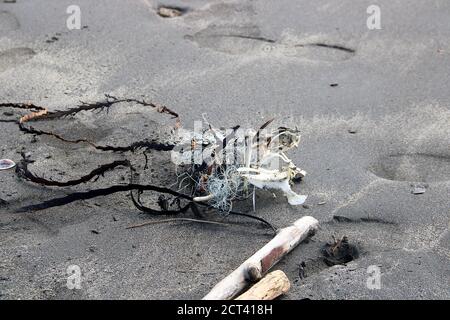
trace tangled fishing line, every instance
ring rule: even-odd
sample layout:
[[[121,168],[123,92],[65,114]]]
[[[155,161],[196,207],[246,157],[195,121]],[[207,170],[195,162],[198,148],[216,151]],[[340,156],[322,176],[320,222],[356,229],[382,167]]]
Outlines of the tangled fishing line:
[[[282,191],[291,205],[302,205],[308,196],[296,194],[291,188],[294,181],[298,181],[305,176],[306,172],[298,167],[286,156],[285,152],[298,146],[300,139],[298,130],[282,127],[269,131],[265,130],[273,120],[269,120],[258,130],[242,130],[237,126],[229,130],[221,129],[215,129],[207,122],[207,129],[200,132],[192,132],[182,129],[178,130],[178,142],[172,151],[172,161],[180,166],[182,172],[179,187],[181,191],[189,187],[196,203],[206,203],[224,213],[232,210],[234,202],[246,199],[253,195],[253,206],[255,211],[255,195],[256,189],[269,189]]]

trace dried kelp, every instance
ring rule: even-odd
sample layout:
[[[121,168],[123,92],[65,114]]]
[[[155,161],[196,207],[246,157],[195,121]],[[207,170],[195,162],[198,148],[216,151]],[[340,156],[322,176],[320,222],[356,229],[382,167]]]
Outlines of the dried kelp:
[[[7,108],[31,110],[32,112],[19,118],[17,122],[19,126],[20,130],[28,134],[51,136],[66,143],[85,143],[99,150],[104,151],[120,152],[135,151],[140,149],[162,151],[169,151],[174,148],[174,144],[163,143],[159,142],[155,139],[147,139],[135,142],[127,146],[122,146],[98,145],[84,138],[76,139],[68,139],[59,134],[49,131],[36,129],[28,123],[38,121],[60,119],[71,116],[84,111],[94,111],[101,112],[121,103],[132,103],[143,106],[147,106],[161,113],[169,115],[176,120],[175,128],[180,127],[180,120],[178,114],[165,106],[159,105],[141,100],[126,98],[120,99],[110,95],[106,95],[106,100],[93,103],[87,103],[83,102],[78,106],[66,110],[49,112],[47,108],[28,103],[1,103],[0,108]],[[11,123],[11,120],[3,120]]]
[[[36,176],[28,169],[28,163],[25,158],[16,166],[16,171],[19,177],[41,185],[50,186],[64,187],[69,186],[75,186],[81,184],[86,183],[100,176],[109,171],[111,171],[120,166],[130,167],[130,162],[127,160],[120,160],[110,163],[102,165],[92,171],[86,175],[80,178],[63,182],[51,180]]]
[[[146,185],[130,183],[128,184],[111,186],[106,188],[99,188],[86,191],[74,192],[68,195],[62,197],[49,200],[36,204],[23,207],[17,210],[17,212],[37,211],[69,204],[76,201],[82,200],[86,200],[102,196],[105,196],[120,192],[125,192],[129,191],[134,205],[141,211],[147,213],[154,215],[177,215],[191,209],[195,212],[197,205],[191,196],[181,193],[169,188],[152,185]],[[125,166],[129,167],[131,171],[135,171],[128,161],[117,162],[101,166],[85,176],[78,179],[65,182],[58,182],[38,177],[28,170],[27,161],[22,161],[20,165],[18,171],[21,177],[33,182],[49,186],[61,186],[74,185],[88,182],[94,177],[119,166]],[[152,209],[145,206],[141,203],[140,196],[145,191],[153,191],[161,195],[166,194],[174,197],[171,203],[177,203],[178,209],[169,209],[164,205],[162,201],[159,202],[160,210]],[[249,214],[232,211],[228,214],[250,218],[261,222],[276,232],[276,228],[264,219]],[[181,207],[181,200],[186,200],[188,203]],[[198,205],[206,207],[212,207],[206,204],[202,203]],[[137,198],[133,193],[133,191],[138,191]]]

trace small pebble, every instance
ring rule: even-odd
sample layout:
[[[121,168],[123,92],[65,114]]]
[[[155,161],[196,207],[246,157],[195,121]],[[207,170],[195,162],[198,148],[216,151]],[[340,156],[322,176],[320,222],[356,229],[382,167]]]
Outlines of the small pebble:
[[[418,195],[419,194],[424,194],[426,191],[426,186],[422,185],[418,184],[420,185],[412,185],[412,194]]]
[[[158,15],[164,18],[171,18],[178,17],[182,15],[182,11],[180,9],[167,7],[160,7],[158,10]]]

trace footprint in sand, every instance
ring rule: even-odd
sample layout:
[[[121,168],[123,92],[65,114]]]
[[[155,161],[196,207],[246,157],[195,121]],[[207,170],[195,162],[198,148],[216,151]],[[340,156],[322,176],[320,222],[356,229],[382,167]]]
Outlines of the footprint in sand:
[[[404,154],[398,153],[400,154],[393,154],[382,157],[368,169],[373,173],[378,176],[385,179],[397,181],[424,182],[429,182],[450,181],[450,157],[444,155],[419,153]]]
[[[20,48],[16,48],[0,51],[0,73],[9,69],[17,66],[23,64],[32,58],[36,53],[32,49],[25,47]]]
[[[183,21],[188,24],[193,26],[200,27],[207,25],[207,27],[192,35],[186,35],[185,38],[198,44],[199,47],[211,49],[215,51],[238,55],[239,54],[256,54],[261,53],[279,55],[313,61],[322,61],[335,62],[347,60],[351,58],[356,54],[356,50],[349,47],[330,37],[317,41],[317,36],[314,42],[311,37],[300,39],[286,41],[283,39],[273,39],[266,37],[261,33],[260,28],[252,23],[252,18],[257,14],[252,4],[237,2],[231,2],[229,3],[210,3],[198,9],[191,9],[187,15],[183,17]]]
[[[15,16],[15,15],[8,11],[0,11],[0,35],[4,32],[6,32],[16,30],[20,28],[20,24],[18,20]]]
[[[356,52],[355,50],[346,46],[330,41],[316,41],[300,40],[295,43],[272,39],[262,36],[259,28],[253,25],[233,26],[220,26],[212,25],[192,35],[185,36],[185,38],[194,42],[200,47],[208,48],[216,51],[231,54],[244,54],[260,52],[279,54],[289,57],[295,57],[315,61],[343,61],[352,58]]]

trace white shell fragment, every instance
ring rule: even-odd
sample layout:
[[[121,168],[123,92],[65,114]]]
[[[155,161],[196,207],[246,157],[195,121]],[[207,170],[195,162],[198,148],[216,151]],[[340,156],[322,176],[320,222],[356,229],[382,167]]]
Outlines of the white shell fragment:
[[[7,159],[1,159],[0,162],[0,170],[7,170],[15,167],[16,165],[14,161]]]
[[[294,205],[301,205],[306,201],[307,195],[299,195],[294,192],[291,188],[289,176],[288,172],[284,171],[273,170],[257,169],[244,168],[240,168],[237,170],[241,172],[246,171],[252,171],[254,174],[242,174],[242,177],[246,178],[249,183],[260,189],[266,189],[279,190],[283,192],[287,198],[289,204]]]
[[[411,193],[416,195],[420,194],[424,194],[426,191],[426,186],[424,185],[419,184],[417,185],[412,185],[412,189]]]

